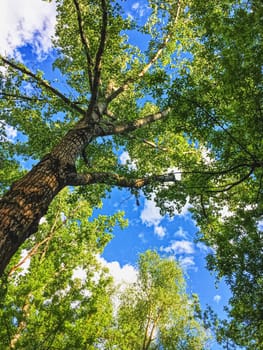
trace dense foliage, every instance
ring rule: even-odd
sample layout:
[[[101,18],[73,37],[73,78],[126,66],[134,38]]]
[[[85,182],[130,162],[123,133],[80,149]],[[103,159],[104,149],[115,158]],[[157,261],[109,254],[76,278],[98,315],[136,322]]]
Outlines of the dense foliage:
[[[200,307],[197,299],[189,297],[186,293],[182,271],[175,261],[162,260],[156,253],[148,251],[140,257],[138,281],[134,285],[126,287],[120,295],[119,286],[115,285],[107,269],[101,262],[99,256],[110,239],[112,231],[117,224],[123,227],[126,223],[122,217],[122,213],[117,213],[111,217],[99,216],[95,219],[90,219],[92,209],[87,201],[73,196],[64,191],[53,202],[48,214],[41,224],[38,233],[28,241],[21,253],[17,254],[14,264],[5,279],[1,280],[0,311],[0,339],[1,349],[84,349],[151,349],[156,349],[163,345],[168,349],[203,349],[207,339],[205,330],[200,319]]]
[[[201,314],[197,296],[190,298],[186,293],[184,280],[182,271],[177,262],[166,259],[161,259],[156,252],[148,251],[141,255],[138,264],[138,281],[123,292],[120,297],[120,305],[118,309],[116,330],[114,334],[118,337],[120,337],[118,349],[140,349],[144,350],[153,349],[201,350],[205,348],[206,341],[208,338],[200,318]]]

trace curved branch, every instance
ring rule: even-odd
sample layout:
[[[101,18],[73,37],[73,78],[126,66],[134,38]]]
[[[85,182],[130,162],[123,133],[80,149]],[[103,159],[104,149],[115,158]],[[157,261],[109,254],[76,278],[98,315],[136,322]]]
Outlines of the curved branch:
[[[215,192],[220,193],[228,191],[234,187],[240,184],[246,180],[253,174],[254,170],[254,168],[251,168],[249,172],[241,178],[238,180],[231,183],[230,183],[220,186],[221,189],[218,189],[208,190],[205,192]]]
[[[85,35],[83,27],[83,22],[81,14],[80,6],[79,5],[78,0],[73,0],[76,10],[78,23],[80,36],[83,47],[85,52],[87,63],[87,70],[89,81],[91,91],[93,88],[93,83],[92,68],[93,64],[92,59],[90,53],[90,47],[89,42],[86,36]]]
[[[49,82],[41,78],[41,77],[34,73],[30,71],[27,67],[20,63],[16,63],[7,59],[2,56],[0,56],[0,60],[5,64],[6,64],[16,70],[32,78],[42,87],[46,89],[51,92],[55,96],[60,98],[65,104],[82,115],[85,115],[85,111],[73,102],[62,93],[58,90],[49,84]]]
[[[176,176],[172,173],[160,175],[154,175],[146,177],[138,178],[131,178],[120,175],[116,173],[96,172],[92,173],[80,174],[75,173],[68,176],[68,185],[73,186],[78,186],[96,184],[103,184],[120,187],[127,188],[134,188],[138,189],[143,187],[151,183],[156,182],[162,183],[171,182],[176,182]]]

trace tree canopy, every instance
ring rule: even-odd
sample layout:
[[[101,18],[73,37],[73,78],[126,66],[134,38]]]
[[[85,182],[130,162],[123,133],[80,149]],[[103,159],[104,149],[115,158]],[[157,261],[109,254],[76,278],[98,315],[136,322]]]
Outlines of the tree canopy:
[[[138,281],[123,292],[120,298],[121,302],[118,309],[117,318],[116,336],[121,335],[119,342],[119,349],[141,349],[145,350],[152,349],[161,349],[196,350],[205,348],[208,337],[202,323],[199,303],[196,295],[191,298],[186,294],[184,280],[182,271],[177,262],[166,259],[161,259],[156,252],[151,251],[147,251],[140,256],[138,264]]]
[[[35,61],[22,62],[10,57],[1,56],[0,117],[3,127],[0,132],[1,143],[0,260],[2,273],[12,257],[26,239],[37,233],[40,219],[46,214],[52,200],[68,185],[77,196],[84,196],[91,204],[115,186],[129,188],[136,197],[140,188],[147,197],[153,194],[162,211],[171,213],[189,201],[194,216],[200,228],[200,238],[215,249],[208,261],[208,267],[217,271],[219,277],[225,276],[233,293],[229,310],[230,320],[221,339],[228,337],[249,349],[262,349],[262,184],[263,172],[262,137],[262,54],[263,6],[260,1],[225,0],[221,1],[147,1],[148,17],[136,22],[122,11],[122,2],[105,0],[57,0],[57,19],[56,34],[53,40],[53,57],[52,68],[57,80],[52,80],[48,73],[39,70]],[[15,144],[6,138],[6,125],[16,128],[22,135]],[[118,149],[124,149],[129,153],[131,165],[123,166],[118,162]],[[130,34],[135,32],[147,44],[145,48],[131,41]],[[29,172],[22,168],[21,160],[30,159],[35,165]]]

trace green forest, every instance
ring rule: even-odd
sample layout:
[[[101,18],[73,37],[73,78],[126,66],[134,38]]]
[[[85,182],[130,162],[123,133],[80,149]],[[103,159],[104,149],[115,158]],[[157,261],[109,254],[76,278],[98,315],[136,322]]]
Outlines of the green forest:
[[[50,69],[42,72],[32,54],[25,60],[9,55],[0,54],[0,350],[14,349],[71,350],[85,349],[126,350],[206,350],[215,341],[224,349],[263,350],[263,42],[263,3],[259,0],[141,0],[147,11],[147,17],[137,19],[125,13],[125,0],[56,0],[56,27],[52,42],[52,52],[48,58]],[[212,252],[207,255],[207,269],[215,275],[215,282],[223,278],[232,293],[223,320],[210,307],[202,310],[198,295],[188,293],[184,271],[177,260],[161,256],[154,249],[138,254],[136,282],[125,287],[116,284],[99,257],[111,240],[117,227],[126,230],[127,218],[123,212],[112,209],[112,215],[93,215],[115,188],[128,190],[139,206],[141,197],[153,198],[162,215],[172,216],[187,204],[198,229],[195,240],[209,246]],[[7,137],[7,125],[24,136],[14,142]],[[120,149],[129,153],[129,162],[121,165],[118,158]],[[73,277],[80,267],[86,278]]]

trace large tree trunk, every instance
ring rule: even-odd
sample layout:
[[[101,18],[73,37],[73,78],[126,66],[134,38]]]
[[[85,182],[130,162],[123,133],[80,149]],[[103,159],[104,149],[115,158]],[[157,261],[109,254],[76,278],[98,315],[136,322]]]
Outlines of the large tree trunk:
[[[77,127],[69,131],[52,152],[47,155],[21,179],[13,184],[10,189],[3,197],[0,201],[0,276],[3,272],[13,255],[25,240],[28,237],[37,231],[40,218],[45,215],[52,200],[57,194],[62,189],[69,184],[69,180],[75,172],[75,163],[76,159],[84,147],[89,143],[92,138],[92,130],[81,128]]]

